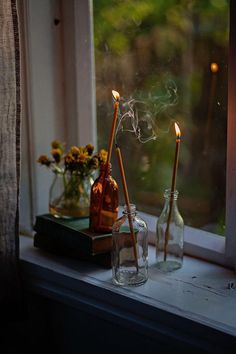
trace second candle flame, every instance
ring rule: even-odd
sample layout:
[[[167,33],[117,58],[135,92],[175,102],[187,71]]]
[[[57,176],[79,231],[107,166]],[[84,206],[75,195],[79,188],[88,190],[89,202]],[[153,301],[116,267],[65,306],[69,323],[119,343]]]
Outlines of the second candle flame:
[[[120,95],[117,91],[113,90],[112,89],[112,94],[115,100],[118,101],[120,100]]]
[[[180,139],[181,133],[180,129],[177,123],[175,123],[175,127],[176,137],[178,139]]]

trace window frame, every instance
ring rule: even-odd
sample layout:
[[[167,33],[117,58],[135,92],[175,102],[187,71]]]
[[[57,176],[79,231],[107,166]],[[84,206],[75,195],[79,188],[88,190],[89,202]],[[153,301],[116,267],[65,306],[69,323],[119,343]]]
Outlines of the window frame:
[[[40,2],[36,0],[18,0],[18,11],[20,19],[21,41],[21,64],[22,80],[24,87],[22,94],[23,98],[22,131],[21,191],[20,206],[20,229],[23,234],[33,235],[33,228],[36,215],[44,213],[48,210],[48,194],[52,181],[52,175],[36,163],[38,156],[49,151],[51,141],[57,138],[71,146],[76,144],[83,145],[89,142],[96,146],[96,115],[94,73],[94,59],[92,38],[91,34],[93,30],[90,14],[91,10],[91,2],[86,0],[76,1],[57,0]]]
[[[236,3],[232,0],[230,2],[230,25],[229,48],[228,75],[228,111],[227,134],[227,157],[226,180],[226,245],[225,249],[226,263],[227,265],[235,267],[236,265],[235,257],[236,253],[236,240],[235,236],[236,224],[236,183],[235,185],[236,177],[236,141],[235,137],[236,127],[236,103],[235,99],[236,89],[236,69],[235,65],[236,51],[236,30],[235,26],[236,16]]]
[[[88,140],[96,146],[96,127],[95,72],[93,38],[93,0],[87,0],[55,0],[57,10],[63,21],[63,25],[61,29],[62,43],[61,52],[63,56],[63,69],[61,73],[64,83],[64,90],[63,101],[64,118],[59,129],[55,124],[50,126],[50,131],[47,135],[47,141],[61,129],[65,131],[65,141],[80,144],[87,144]],[[236,20],[236,3],[230,0],[230,30],[228,76],[228,118],[227,149],[226,188],[226,238],[198,229],[185,226],[185,253],[232,268],[235,266],[236,242],[234,235],[236,228],[236,186],[234,182],[236,178],[236,141],[234,137],[236,130],[236,103],[235,99],[236,93],[236,69],[234,63],[236,56],[236,29],[233,25]],[[36,215],[47,209],[46,200],[39,191],[40,185],[44,184],[44,189],[49,189],[49,182],[45,183],[48,172],[45,173],[44,180],[40,176],[35,162],[39,153],[43,153],[46,143],[33,138],[42,133],[44,128],[41,122],[41,129],[39,129],[39,114],[31,103],[38,99],[35,87],[39,84],[32,73],[34,69],[31,44],[32,39],[27,37],[32,21],[29,14],[29,4],[37,3],[37,0],[22,0],[24,16],[26,21],[25,30],[26,34],[25,38],[28,43],[26,50],[26,62],[28,69],[26,73],[27,97],[27,105],[26,110],[30,116],[27,134],[31,153],[29,165],[31,165],[30,175],[31,187],[31,205],[35,207],[29,211],[32,226]],[[156,217],[145,213],[139,213],[144,217],[148,224],[150,235],[150,242],[153,244],[156,230]]]
[[[236,20],[236,3],[230,0],[230,27],[229,50],[228,73],[228,112],[227,123],[228,127],[227,142],[226,193],[226,238],[203,230],[185,226],[185,239],[184,246],[186,255],[187,254],[233,268],[236,262],[234,260],[236,253],[236,238],[234,238],[234,230],[236,230],[236,185],[234,182],[236,179],[236,140],[234,137],[234,132],[236,132],[236,120],[233,113],[236,112],[236,102],[234,98],[236,91],[236,80],[233,79],[236,77],[236,67],[234,63],[234,58],[236,58],[236,29],[233,25]],[[156,217],[146,213],[140,213],[147,222],[149,227],[150,240],[151,244],[155,242],[154,238],[156,230]],[[84,15],[92,17],[92,8],[91,11]],[[90,6],[92,7],[92,0],[90,0]]]

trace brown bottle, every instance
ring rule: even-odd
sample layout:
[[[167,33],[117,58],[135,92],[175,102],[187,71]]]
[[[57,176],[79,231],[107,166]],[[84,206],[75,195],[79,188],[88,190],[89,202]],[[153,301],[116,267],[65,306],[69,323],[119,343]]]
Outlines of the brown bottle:
[[[100,168],[100,175],[95,181],[91,188],[90,207],[90,230],[94,232],[111,232],[113,224],[117,218],[118,212],[118,186],[116,182],[111,175],[111,164],[102,164]]]

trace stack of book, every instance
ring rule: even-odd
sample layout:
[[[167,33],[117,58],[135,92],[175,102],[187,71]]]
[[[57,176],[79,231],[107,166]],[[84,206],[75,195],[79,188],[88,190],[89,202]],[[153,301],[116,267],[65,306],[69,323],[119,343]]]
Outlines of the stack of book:
[[[111,260],[112,238],[112,234],[102,234],[94,233],[89,230],[89,218],[70,219],[59,219],[49,214],[44,214],[36,217],[36,221],[34,227],[35,234],[34,237],[34,246],[46,250],[55,254],[79,259],[96,263],[109,268],[111,267]]]

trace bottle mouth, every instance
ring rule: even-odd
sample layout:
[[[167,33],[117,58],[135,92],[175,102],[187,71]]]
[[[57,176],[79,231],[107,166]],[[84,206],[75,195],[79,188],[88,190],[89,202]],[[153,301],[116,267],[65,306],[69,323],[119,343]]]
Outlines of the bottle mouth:
[[[128,209],[128,205],[125,204],[124,207],[124,211],[122,212],[127,213],[135,213],[136,211],[136,205],[134,204],[129,204],[129,208]]]
[[[171,189],[166,189],[164,193],[164,198],[171,198],[171,197],[175,200],[177,200],[179,194],[178,190],[171,191]]]

